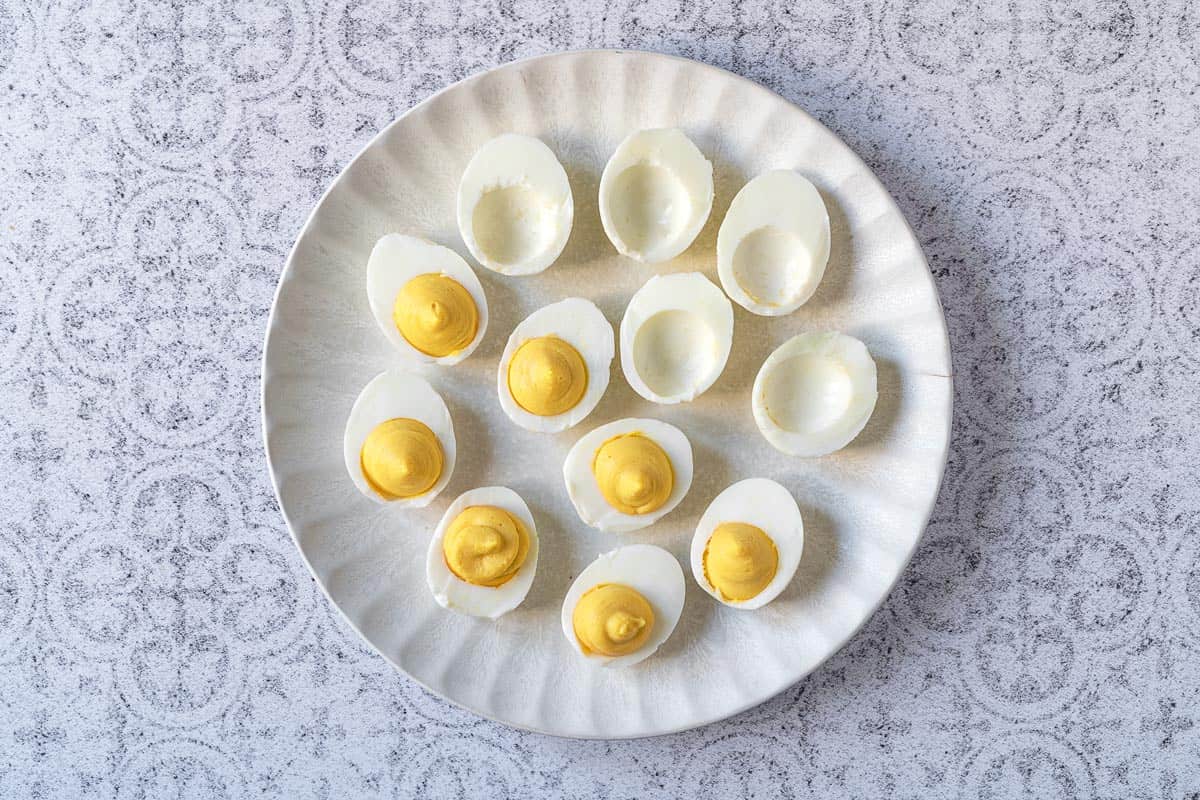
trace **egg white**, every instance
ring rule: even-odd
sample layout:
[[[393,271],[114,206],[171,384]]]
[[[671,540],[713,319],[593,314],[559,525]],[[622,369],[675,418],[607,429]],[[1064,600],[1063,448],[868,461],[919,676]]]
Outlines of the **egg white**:
[[[651,129],[633,132],[619,144],[603,170],[599,190],[599,207],[604,231],[619,253],[643,262],[659,263],[679,255],[692,243],[704,225],[711,211],[713,196],[712,166],[693,142],[679,129]]]
[[[392,233],[381,237],[372,250],[367,264],[367,292],[372,314],[385,336],[402,355],[413,362],[447,365],[457,364],[469,356],[483,339],[488,323],[488,305],[482,285],[470,266],[453,250],[413,236]],[[478,313],[478,329],[471,342],[459,352],[442,357],[430,356],[413,347],[401,334],[393,319],[395,299],[403,287],[412,279],[430,273],[444,275],[462,285],[474,300]]]
[[[601,555],[580,573],[566,594],[561,613],[561,621],[564,634],[576,651],[590,661],[609,667],[622,667],[638,663],[654,653],[669,637],[675,628],[681,615],[685,594],[684,576],[678,561],[667,551],[654,545],[638,544],[622,547]],[[637,651],[623,656],[613,657],[585,653],[574,633],[573,618],[574,609],[583,595],[596,585],[614,583],[630,586],[647,599],[655,615],[654,626],[646,642]]]
[[[626,418],[602,425],[580,438],[568,453],[564,461],[563,472],[568,494],[576,511],[583,522],[602,531],[620,533],[635,531],[653,524],[674,509],[688,492],[693,478],[693,456],[690,443],[681,430],[670,424],[654,419]],[[640,432],[655,442],[663,449],[671,463],[674,475],[674,484],[666,502],[653,512],[636,515],[626,514],[609,505],[601,492],[592,468],[596,452],[608,439],[633,432]]]
[[[461,178],[457,196],[457,219],[460,233],[469,250],[480,264],[498,273],[512,276],[533,274],[543,271],[557,259],[565,246],[573,224],[573,196],[565,170],[548,146],[534,137],[507,132],[483,144],[468,164]]]
[[[718,276],[729,297],[752,313],[768,316],[789,314],[812,297],[823,276],[830,253],[830,225],[828,211],[816,187],[803,176],[793,170],[775,170],[761,174],[747,183],[734,198],[719,229],[717,241]]]
[[[350,478],[361,493],[376,502],[403,507],[425,507],[444,489],[449,481],[455,465],[456,443],[451,417],[443,399],[424,378],[398,370],[388,370],[375,377],[360,392],[349,414],[343,441],[345,463]],[[361,468],[361,451],[366,438],[378,424],[394,418],[410,418],[424,423],[436,436],[443,450],[443,471],[434,486],[424,494],[411,498],[385,499],[371,488]]]
[[[697,583],[709,594],[723,604],[742,609],[757,609],[775,599],[791,581],[800,562],[803,550],[804,534],[801,512],[792,494],[777,482],[764,478],[751,478],[734,483],[719,494],[710,504],[699,521],[692,542],[690,555],[692,572]],[[745,523],[758,527],[774,542],[778,556],[777,570],[774,577],[759,594],[745,601],[726,601],[708,581],[704,573],[703,555],[713,531],[720,525],[727,522]]]
[[[583,298],[569,298],[536,310],[516,326],[507,343],[498,368],[497,387],[500,405],[509,418],[524,429],[541,432],[559,432],[574,426],[588,416],[603,396],[609,384],[611,364],[615,351],[615,340],[612,326],[594,303]],[[555,416],[540,416],[525,410],[514,399],[508,386],[508,373],[512,358],[521,345],[528,340],[545,336],[554,336],[568,343],[578,351],[586,366],[588,383],[583,396],[573,408]]]
[[[698,271],[655,276],[649,279],[630,299],[620,326],[621,367],[630,386],[645,399],[662,404],[689,402],[711,387],[725,368],[733,339],[733,312],[731,302],[720,289]]]
[[[843,448],[862,431],[874,410],[877,399],[877,373],[875,363],[865,345],[856,338],[836,332],[801,333],[782,344],[765,360],[756,377],[752,391],[752,410],[758,429],[771,445],[786,454],[810,457],[825,455]]]
[[[468,490],[453,501],[441,519],[430,542],[427,557],[427,582],[436,601],[444,608],[472,616],[496,619],[519,606],[527,595],[536,574],[539,545],[537,529],[527,504],[517,493],[506,487],[494,486]],[[494,587],[471,584],[456,576],[447,566],[442,548],[447,529],[462,511],[471,506],[495,506],[511,514],[525,526],[530,536],[530,546],[525,561],[514,576],[502,585]]]

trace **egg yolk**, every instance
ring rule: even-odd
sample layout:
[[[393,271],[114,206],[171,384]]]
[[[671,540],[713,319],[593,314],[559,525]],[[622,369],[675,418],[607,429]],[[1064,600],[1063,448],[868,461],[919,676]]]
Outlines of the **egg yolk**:
[[[442,447],[437,437],[429,427],[417,420],[405,418],[394,418],[376,425],[366,437],[360,452],[360,465],[368,485],[384,499],[393,500],[418,496],[432,489],[442,474],[444,459]]]
[[[749,600],[762,592],[775,576],[778,563],[778,553],[775,544],[764,531],[753,525],[737,522],[726,522],[717,526],[710,537],[703,554],[703,571],[710,585],[727,601],[739,602]]]
[[[530,535],[524,525],[509,512],[494,506],[470,506],[456,516],[447,529],[443,541],[443,553],[447,567],[463,581],[480,586],[497,587],[514,577],[526,560],[530,547]]]
[[[572,345],[553,335],[528,340],[519,346],[509,364],[507,380],[510,393],[519,406],[528,412],[540,416],[553,416],[567,412],[578,404],[586,390],[589,381],[586,366],[581,355]]]
[[[613,437],[602,444],[595,454],[592,467],[600,491],[606,501],[620,512],[633,515],[650,513],[664,505],[672,492],[674,481],[673,469],[669,458],[661,446],[641,433],[635,432]]]
[[[643,646],[652,632],[655,620],[653,610],[645,597],[631,587],[620,584],[599,584],[583,594],[576,605],[572,617],[573,630],[585,653],[614,657],[628,655]]]
[[[406,283],[397,294],[393,308],[393,321],[403,338],[418,351],[436,358],[451,355],[464,349],[474,340],[478,329],[478,309],[470,293],[458,282],[442,274],[428,273],[417,276]]]

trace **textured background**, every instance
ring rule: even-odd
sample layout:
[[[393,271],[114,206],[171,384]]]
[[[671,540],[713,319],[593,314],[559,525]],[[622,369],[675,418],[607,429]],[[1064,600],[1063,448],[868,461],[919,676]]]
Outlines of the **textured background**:
[[[534,3],[475,0],[452,12],[393,3],[228,2],[76,1],[41,7],[0,0],[0,365],[0,797],[650,797],[1029,797],[1190,798],[1200,793],[1200,494],[1197,489],[1200,335],[1200,97],[1200,6],[1188,3],[909,0],[831,0],[791,5],[615,0],[555,11]],[[949,318],[957,376],[954,442],[946,481],[926,539],[893,597],[843,652],[785,695],[728,722],[661,740],[609,744],[552,740],[483,722],[426,694],[365,649],[320,596],[289,541],[272,498],[258,436],[257,367],[267,308],[287,248],[321,189],[374,132],[427,93],[477,70],[534,53],[591,46],[641,47],[688,55],[754,77],[815,114],[863,155],[896,197],[925,247]]]

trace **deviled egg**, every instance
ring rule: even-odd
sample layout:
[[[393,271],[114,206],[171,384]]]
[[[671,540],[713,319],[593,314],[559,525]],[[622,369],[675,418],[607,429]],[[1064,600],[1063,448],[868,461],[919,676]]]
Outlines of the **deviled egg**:
[[[687,493],[693,479],[693,458],[691,446],[684,433],[674,426],[658,420],[627,418],[603,425],[583,436],[569,451],[564,462],[563,472],[568,494],[582,521],[600,530],[619,533],[634,531],[649,526],[675,508]]]
[[[488,308],[483,288],[471,267],[453,250],[416,237],[400,234],[388,234],[378,240],[369,257],[367,268],[367,285],[369,304],[380,329],[396,349],[413,361],[448,365],[460,362],[474,351],[483,337],[488,324]]]
[[[507,343],[499,364],[497,382],[500,405],[511,420],[524,429],[542,432],[558,432],[574,426],[594,409],[607,389],[615,346],[613,328],[595,304],[582,298],[569,298],[537,310],[516,326]]]
[[[463,173],[457,194],[457,220],[461,235],[472,255],[485,267],[505,275],[528,275],[541,272],[556,260],[565,246],[572,227],[574,206],[572,194],[566,172],[548,146],[537,138],[507,132],[487,142],[476,152]]]
[[[628,383],[642,397],[657,403],[671,404],[693,400],[711,386],[723,371],[731,349],[733,332],[733,307],[722,291],[700,272],[656,276],[647,281],[630,300],[620,326],[621,365]]]
[[[757,426],[769,443],[784,453],[802,456],[820,456],[842,449],[862,431],[873,411],[877,400],[877,375],[875,363],[863,342],[850,336],[836,332],[802,333],[785,342],[768,357],[757,374],[752,391],[752,409]]]
[[[669,638],[681,615],[685,594],[684,578],[679,564],[669,552],[656,546],[640,544],[622,547],[600,556],[580,573],[568,591],[562,608],[561,619],[564,634],[575,650],[585,657],[605,666],[626,666],[640,662],[652,654]]]
[[[621,142],[603,170],[599,190],[599,209],[604,230],[615,248],[622,254],[646,263],[658,263],[679,255],[691,244],[703,227],[710,213],[714,195],[712,165],[690,139],[679,129],[653,129],[634,132]]]
[[[450,414],[441,396],[423,378],[397,370],[389,370],[380,374],[363,388],[351,409],[344,435],[344,458],[349,476],[361,493],[377,502],[416,507],[427,506],[448,483],[455,464],[456,444]]]
[[[445,608],[469,615],[495,619],[520,605],[528,593],[536,573],[539,544],[535,523],[527,505],[517,493],[506,487],[495,486],[475,489],[465,492],[452,502],[436,529],[430,543],[427,558],[427,581],[435,600]]]
[[[703,589],[720,602],[737,608],[758,609],[777,597],[792,579],[800,561],[803,548],[803,524],[799,507],[790,492],[775,481],[763,478],[751,478],[734,483],[718,495],[707,508],[696,529],[691,548],[691,565],[694,578]]]
[[[793,170],[775,170],[759,175],[747,183],[734,198],[719,229],[717,243],[717,262],[720,281],[729,297],[752,313],[768,316],[790,314],[813,295],[824,273],[830,252],[830,226],[828,213],[820,194],[811,182]]]

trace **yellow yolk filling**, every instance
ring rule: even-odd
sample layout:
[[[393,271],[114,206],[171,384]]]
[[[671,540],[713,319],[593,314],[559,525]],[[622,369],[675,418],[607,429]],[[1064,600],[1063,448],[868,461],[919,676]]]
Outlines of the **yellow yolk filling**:
[[[450,524],[443,539],[443,554],[447,567],[458,577],[468,583],[483,586],[496,587],[505,583],[515,576],[525,561],[530,548],[530,534],[518,519],[503,509],[493,506],[472,506],[463,510]]]
[[[374,427],[365,439],[360,452],[360,465],[368,485],[387,501],[418,496],[428,491],[436,484],[442,473],[444,462],[443,450],[437,437],[429,427],[417,420],[405,418],[393,418]]]
[[[510,393],[519,406],[528,412],[540,416],[553,416],[567,412],[578,404],[587,389],[588,377],[586,366],[582,356],[572,345],[553,335],[528,340],[520,345],[510,361],[507,378]]]
[[[673,490],[674,474],[669,457],[657,443],[640,433],[634,432],[613,437],[602,444],[596,452],[592,466],[601,494],[612,507],[625,514],[643,514],[653,512],[665,504]]]
[[[573,630],[585,653],[614,657],[626,655],[636,651],[647,641],[654,626],[654,613],[647,599],[633,588],[620,584],[599,584],[583,594],[575,607],[572,617]]]
[[[438,358],[454,354],[466,348],[474,339],[478,330],[479,313],[474,300],[468,291],[458,282],[442,274],[428,273],[417,276],[406,283],[397,295],[393,307],[393,322],[405,340],[417,350],[427,355]]]
[[[710,585],[727,601],[739,602],[749,600],[762,592],[775,576],[778,564],[778,553],[775,544],[762,529],[746,523],[728,522],[718,525],[710,537],[703,554],[703,571]]]

